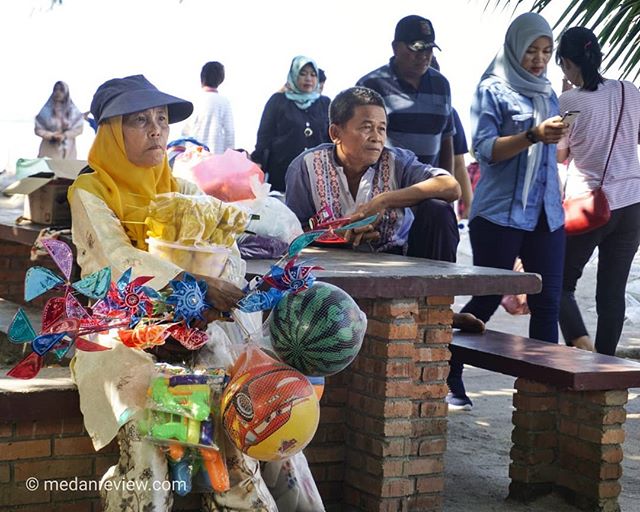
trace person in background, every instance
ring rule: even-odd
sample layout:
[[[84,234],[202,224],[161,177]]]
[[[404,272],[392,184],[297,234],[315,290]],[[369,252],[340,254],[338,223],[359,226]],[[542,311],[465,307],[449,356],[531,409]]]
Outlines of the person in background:
[[[321,95],[318,80],[318,67],[313,60],[305,56],[296,56],[292,61],[288,75],[285,91],[273,94],[264,107],[258,131],[255,149],[251,156],[253,161],[261,165],[273,190],[285,192],[285,176],[288,166],[294,158],[307,149],[329,141],[328,130],[328,111],[330,99]]]
[[[435,42],[434,30],[430,20],[412,14],[400,20],[396,25],[394,40],[392,46],[394,55],[387,64],[375,70],[358,80],[357,85],[367,87],[377,91],[384,99],[389,121],[388,132],[388,141],[390,145],[411,150],[421,162],[444,169],[454,175],[452,138],[455,132],[454,121],[452,113],[450,85],[446,78],[430,65],[434,47],[439,49]]]
[[[574,296],[577,283],[595,248],[599,248],[596,292],[597,322],[595,348],[598,353],[614,355],[622,330],[625,317],[625,289],[631,265],[640,243],[640,163],[638,157],[638,144],[640,129],[640,91],[630,82],[605,79],[600,73],[602,54],[597,38],[591,30],[581,27],[573,27],[564,32],[560,39],[556,59],[568,81],[575,86],[562,94],[559,99],[561,111],[576,110],[581,112],[558,145],[557,162],[569,161],[564,197],[579,195],[599,186],[606,166],[603,188],[611,209],[611,218],[607,224],[586,234],[567,236],[560,316],[560,325],[566,344],[592,351],[593,346]]]
[[[324,70],[320,68],[319,67],[318,72],[319,91],[322,95],[326,80],[326,75]]]
[[[157,290],[164,289],[173,279],[182,280],[184,269],[148,251],[146,227],[144,223],[148,205],[160,194],[175,192],[190,196],[203,194],[195,184],[173,177],[167,160],[166,149],[170,123],[183,121],[192,113],[192,103],[160,91],[141,74],[107,81],[98,88],[91,103],[91,111],[99,126],[87,160],[89,167],[82,172],[69,189],[68,196],[71,209],[73,241],[77,249],[77,260],[84,276],[108,266],[115,279],[130,267],[134,276],[154,276],[148,285]],[[172,509],[173,496],[169,486],[163,484],[168,480],[167,460],[162,450],[145,440],[138,427],[139,414],[145,407],[149,382],[154,372],[154,359],[150,353],[125,346],[113,332],[99,334],[99,342],[112,350],[93,352],[77,351],[71,363],[71,375],[78,388],[85,429],[91,438],[95,449],[99,450],[117,438],[121,455],[118,464],[108,469],[102,480],[114,485],[102,485],[103,511],[110,512],[129,510],[167,512]],[[228,451],[230,475],[239,483],[223,494],[208,493],[202,494],[202,510],[254,510],[264,512],[275,512],[277,508],[260,476],[258,462]],[[238,276],[228,265],[219,278],[195,274],[196,279],[207,282],[206,300],[216,307],[203,312],[204,321],[192,324],[206,330],[206,323],[218,319],[221,311],[229,311],[245,294],[228,280]],[[153,353],[160,357],[181,357],[186,348],[170,338]]]
[[[59,81],[54,84],[53,92],[38,114],[35,119],[35,134],[42,138],[39,150],[38,157],[48,157],[58,159],[76,159],[77,155],[75,139],[83,132],[83,115],[70,98],[68,85],[64,82]]]
[[[468,152],[467,142],[465,132],[458,114],[454,107],[452,111],[454,121],[455,131],[453,138],[454,168],[453,174],[461,188],[461,197],[458,203],[458,218],[468,218],[468,206],[470,206],[473,198],[473,191],[466,165],[465,156]],[[440,72],[440,66],[434,54],[431,60],[431,67]],[[468,205],[466,209],[460,205]]]
[[[235,137],[233,117],[231,106],[227,98],[219,94],[218,88],[225,78],[225,67],[219,62],[214,61],[205,63],[202,68],[200,77],[202,89],[200,96],[196,102],[193,115],[188,119],[182,131],[183,137],[191,137],[206,145],[211,153],[222,154],[227,149],[233,149],[235,142]]]
[[[564,220],[556,161],[556,145],[567,129],[560,116],[557,98],[545,73],[553,50],[553,33],[545,19],[534,13],[526,13],[517,17],[508,28],[502,48],[483,74],[472,103],[472,148],[481,168],[480,179],[476,188],[469,218],[470,240],[473,252],[473,265],[511,270],[519,255],[525,269],[542,277],[542,292],[526,297],[530,312],[529,337],[553,343],[558,342],[558,325],[565,241],[563,226]],[[452,359],[448,382],[450,390],[447,400],[451,407],[469,410],[472,405],[462,382],[462,364]],[[462,313],[471,313],[484,322],[489,320],[500,304],[502,297],[498,295],[473,297],[462,309]]]

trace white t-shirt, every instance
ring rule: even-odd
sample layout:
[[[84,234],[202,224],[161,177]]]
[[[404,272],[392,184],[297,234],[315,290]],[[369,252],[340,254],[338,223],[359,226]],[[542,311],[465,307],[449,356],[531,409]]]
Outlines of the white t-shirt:
[[[200,142],[207,145],[211,153],[222,154],[227,149],[233,149],[235,145],[235,138],[233,118],[230,104],[227,99],[216,92],[202,91],[194,107],[194,112],[187,122],[182,132],[183,136],[193,137]]]
[[[564,92],[559,99],[561,112],[574,109],[581,112],[569,129],[568,134],[558,143],[558,149],[569,149],[569,164],[567,176],[566,197],[571,197],[595,188],[600,184],[620,113],[622,101],[622,89],[619,80],[605,80],[596,91],[588,91],[577,88]],[[625,94],[622,118],[606,173],[603,188],[612,210],[618,209],[640,202],[640,163],[638,157],[638,140],[640,132],[640,92],[632,83],[623,81]]]

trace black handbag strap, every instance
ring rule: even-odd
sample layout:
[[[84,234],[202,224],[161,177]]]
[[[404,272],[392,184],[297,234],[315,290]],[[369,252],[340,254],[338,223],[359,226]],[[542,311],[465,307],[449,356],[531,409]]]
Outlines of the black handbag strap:
[[[604,169],[602,177],[600,184],[600,187],[602,187],[608,167],[611,156],[617,135],[620,125],[622,117],[625,100],[625,90],[623,81],[620,81],[622,93],[622,101],[618,120],[613,137],[610,149]]]

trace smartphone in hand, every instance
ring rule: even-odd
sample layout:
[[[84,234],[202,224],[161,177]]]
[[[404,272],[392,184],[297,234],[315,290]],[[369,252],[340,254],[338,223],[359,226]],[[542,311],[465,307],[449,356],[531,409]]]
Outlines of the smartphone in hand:
[[[580,111],[572,110],[565,112],[562,117],[562,122],[563,122],[568,125],[571,126],[577,117],[580,113]]]

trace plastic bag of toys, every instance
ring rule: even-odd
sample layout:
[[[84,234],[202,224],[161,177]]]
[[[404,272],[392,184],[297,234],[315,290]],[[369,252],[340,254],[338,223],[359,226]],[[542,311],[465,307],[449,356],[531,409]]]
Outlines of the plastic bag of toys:
[[[318,490],[303,452],[299,452],[288,459],[263,463],[262,471],[263,478],[276,502],[279,512],[321,512],[325,510]]]
[[[183,368],[162,364],[157,366],[158,372],[151,380],[148,390],[147,408],[139,424],[140,431],[152,442],[163,447],[168,457],[172,479],[177,482],[176,488],[179,494],[186,494],[193,489],[194,478],[201,472],[199,487],[225,493],[230,487],[229,478],[222,446],[219,403],[224,377],[224,369],[211,369],[207,371],[191,372]]]

